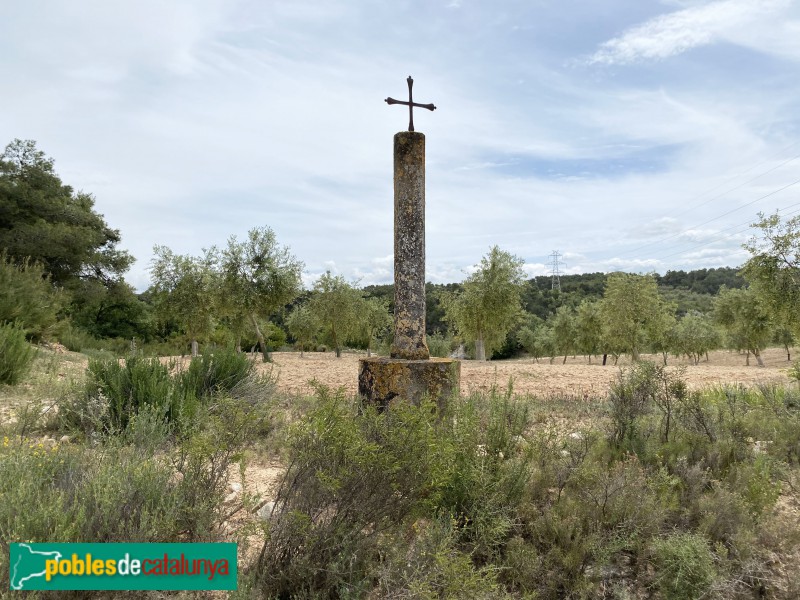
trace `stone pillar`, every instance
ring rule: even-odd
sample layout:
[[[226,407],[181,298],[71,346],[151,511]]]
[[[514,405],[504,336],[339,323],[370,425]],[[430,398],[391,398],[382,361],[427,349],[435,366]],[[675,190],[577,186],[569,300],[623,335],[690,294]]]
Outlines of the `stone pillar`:
[[[458,395],[460,390],[460,361],[436,357],[425,360],[409,360],[380,357],[360,359],[358,384],[359,394],[383,410],[391,406],[393,402],[400,400],[419,405],[422,399],[426,397],[436,404],[439,411],[443,411],[447,405],[447,401],[454,395]]]
[[[425,337],[425,135],[418,132],[405,131],[394,135],[394,289],[395,299],[394,322],[394,341],[391,348],[391,357],[410,360],[426,359],[430,356]]]
[[[417,404],[426,397],[435,402],[440,411],[445,409],[448,398],[459,393],[460,379],[460,362],[442,358],[431,358],[425,339],[425,136],[421,133],[408,131],[396,134],[394,138],[394,282],[395,305],[394,312],[394,338],[389,357],[372,357],[359,360],[359,394],[382,409],[387,409],[396,399]]]

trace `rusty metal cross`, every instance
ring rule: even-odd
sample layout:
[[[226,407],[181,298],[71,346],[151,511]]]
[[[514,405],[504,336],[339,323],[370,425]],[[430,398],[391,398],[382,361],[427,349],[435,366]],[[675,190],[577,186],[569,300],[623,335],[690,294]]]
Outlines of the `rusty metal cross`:
[[[413,80],[410,75],[407,79],[409,94],[409,101],[407,102],[394,99],[390,97],[385,99],[385,102],[390,105],[395,104],[407,105],[409,108],[409,118],[410,118],[408,130],[414,132],[413,117],[413,107],[425,108],[426,109],[432,111],[436,109],[435,105],[431,103],[429,104],[422,104],[413,102],[412,90]]]

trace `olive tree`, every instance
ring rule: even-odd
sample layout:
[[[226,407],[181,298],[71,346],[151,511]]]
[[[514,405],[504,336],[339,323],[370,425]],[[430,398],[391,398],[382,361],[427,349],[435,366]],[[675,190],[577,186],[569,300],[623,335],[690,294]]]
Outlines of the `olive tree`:
[[[686,355],[696,366],[704,354],[718,346],[719,342],[719,333],[710,317],[695,311],[687,314],[678,321],[672,337],[673,353],[677,356]]]
[[[341,356],[343,346],[346,341],[357,335],[360,321],[359,309],[362,305],[363,299],[361,292],[353,285],[349,283],[340,275],[334,276],[328,271],[315,282],[309,302],[309,309],[320,324],[323,333],[334,348],[337,358]]]
[[[759,221],[752,225],[760,230],[760,236],[754,237],[744,246],[752,255],[742,269],[742,273],[762,303],[775,317],[776,322],[791,331],[797,339],[800,335],[800,215],[784,221],[778,213],[769,216],[759,213]]]
[[[549,350],[549,346],[545,347],[542,346],[540,338],[538,334],[541,329],[546,327],[543,320],[539,317],[532,314],[528,314],[525,322],[516,333],[517,342],[538,364],[538,359],[546,355]]]
[[[372,345],[376,338],[383,336],[392,327],[392,316],[389,311],[389,304],[387,298],[374,297],[370,297],[362,300],[359,307],[359,324],[360,336],[366,344],[367,350],[367,357],[371,356],[371,351]]]
[[[759,295],[752,288],[736,289],[728,289],[723,285],[714,303],[714,319],[726,332],[729,346],[737,350],[747,350],[746,364],[749,365],[749,359],[750,353],[754,355],[759,366],[764,367],[761,351],[769,342],[774,330],[770,313]]]
[[[153,297],[157,315],[161,322],[175,321],[183,330],[191,342],[192,357],[198,355],[198,340],[207,336],[211,332],[213,318],[216,279],[212,260],[208,254],[203,257],[195,257],[188,255],[177,255],[167,247],[156,245],[153,250],[154,254],[150,268]]]
[[[502,344],[508,333],[516,323],[521,311],[521,295],[524,273],[522,269],[523,260],[494,246],[487,256],[483,257],[477,270],[465,280],[461,293],[444,294],[442,299],[445,306],[446,318],[465,339],[474,341],[476,360],[483,360]]]
[[[616,356],[623,353],[630,354],[633,361],[638,361],[641,350],[648,340],[652,343],[653,334],[659,330],[659,322],[670,308],[659,295],[657,284],[654,275],[641,275],[616,272],[608,276],[605,293],[601,304],[604,326],[603,335],[608,351]]]
[[[578,307],[576,312],[575,323],[576,337],[575,339],[577,350],[587,356],[591,364],[591,357],[602,352],[603,339],[603,325],[600,302],[584,299]]]
[[[268,226],[249,230],[246,240],[239,242],[235,236],[231,236],[225,249],[215,253],[218,257],[221,282],[221,308],[235,321],[249,321],[259,342],[264,362],[270,361],[267,343],[258,319],[268,320],[277,311],[296,298],[301,292],[301,278],[303,263],[294,257],[287,248],[278,245],[274,232]]]
[[[307,305],[302,305],[296,307],[288,316],[286,320],[286,324],[290,334],[293,336],[300,347],[300,357],[304,358],[304,349],[312,344],[316,338],[320,330],[320,324],[312,312]]]
[[[556,313],[550,320],[556,352],[564,356],[561,364],[565,364],[569,354],[575,352],[577,332],[576,327],[575,311],[570,307],[566,306],[562,306],[557,309]]]

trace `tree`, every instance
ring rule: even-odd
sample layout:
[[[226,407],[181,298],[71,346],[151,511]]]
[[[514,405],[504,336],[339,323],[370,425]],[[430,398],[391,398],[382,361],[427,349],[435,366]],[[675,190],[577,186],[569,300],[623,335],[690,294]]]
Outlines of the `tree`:
[[[602,337],[603,329],[601,306],[598,301],[593,301],[585,298],[578,307],[576,313],[575,325],[576,333],[576,345],[578,351],[588,356],[591,364],[591,357],[601,352],[603,341]]]
[[[700,313],[689,313],[679,320],[675,327],[672,343],[673,347],[673,352],[676,356],[685,355],[697,366],[701,357],[710,350],[718,346],[719,340],[718,332],[710,318]]]
[[[675,315],[675,306],[662,300],[659,305],[656,312],[646,325],[645,332],[649,348],[652,352],[661,354],[664,366],[667,366],[667,357],[674,344],[672,338],[677,322]]]
[[[96,280],[79,280],[70,286],[74,296],[68,310],[71,323],[97,338],[124,338],[130,340],[134,338],[148,339],[153,333],[152,307],[141,300],[130,285],[121,280],[109,282],[106,286]]]
[[[121,239],[119,231],[109,228],[103,217],[94,210],[94,200],[91,195],[81,192],[74,192],[70,186],[64,185],[54,171],[54,161],[37,149],[33,140],[22,141],[17,139],[9,144],[0,158],[0,247],[6,250],[9,257],[19,263],[27,258],[42,264],[56,286],[64,286],[74,279],[95,279],[105,283],[119,279],[134,261],[130,254],[116,248]]]
[[[322,327],[323,333],[334,348],[337,358],[341,357],[342,347],[346,341],[357,334],[359,322],[359,315],[358,310],[363,300],[361,293],[356,287],[350,284],[340,275],[334,276],[328,271],[315,282],[309,302],[309,308]]]
[[[476,360],[483,360],[502,344],[507,334],[515,324],[521,312],[521,296],[523,279],[522,260],[494,246],[486,257],[482,258],[478,270],[467,278],[460,294],[446,294],[443,298],[447,320],[454,325],[459,334],[475,343]]]
[[[362,300],[359,309],[360,324],[359,322],[360,335],[366,343],[367,351],[367,357],[371,356],[371,347],[374,340],[383,335],[392,327],[392,316],[389,312],[389,308],[388,301],[382,298],[370,297]]]
[[[759,295],[752,288],[738,289],[727,289],[723,285],[715,302],[714,313],[714,320],[723,327],[727,334],[729,346],[735,349],[747,351],[746,365],[749,365],[749,358],[750,352],[754,355],[759,366],[764,366],[760,351],[768,344],[773,332],[773,324],[767,308],[763,303]]]
[[[538,316],[531,314],[527,314],[525,322],[516,333],[517,342],[538,364],[538,359],[546,355],[548,348],[542,348],[539,344],[537,333],[540,328],[544,327],[544,321]]]
[[[184,255],[176,255],[168,247],[156,245],[154,249],[154,258],[151,263],[151,273],[153,298],[159,318],[163,321],[175,320],[183,329],[192,343],[192,356],[198,355],[198,340],[208,335],[212,327],[212,317],[214,313],[214,292],[217,284],[212,259],[208,254],[201,258]]]
[[[647,332],[656,329],[656,322],[667,308],[659,295],[654,275],[640,275],[617,272],[608,276],[604,298],[601,302],[601,309],[604,325],[603,337],[608,351],[616,356],[623,353],[629,353],[633,361],[638,361],[640,352],[647,340]]]
[[[564,355],[562,364],[566,363],[567,358],[570,353],[574,352],[576,345],[576,335],[577,335],[574,310],[568,306],[562,306],[557,309],[555,314],[550,321],[556,353]]]
[[[776,330],[773,339],[773,341],[780,344],[784,349],[787,355],[787,361],[791,363],[791,348],[795,343],[796,340],[792,331],[784,326],[779,326]]]
[[[296,307],[288,316],[286,322],[289,332],[295,339],[300,347],[300,355],[303,359],[305,348],[313,343],[320,330],[320,325],[312,312],[307,305],[302,305]]]
[[[29,339],[36,341],[47,339],[52,332],[58,319],[58,314],[63,305],[63,294],[52,286],[42,266],[29,260],[16,264],[7,257],[4,251],[0,251],[0,326],[16,323]]]
[[[213,250],[213,254],[218,256],[221,279],[221,307],[235,321],[249,320],[259,341],[264,363],[270,360],[266,340],[259,324],[259,318],[267,320],[279,309],[292,301],[300,294],[303,263],[294,257],[287,247],[279,247],[274,232],[268,227],[250,229],[246,240],[239,242],[235,236],[231,236],[225,249],[220,252]]]
[[[753,255],[743,267],[742,272],[750,287],[774,316],[776,321],[792,331],[797,339],[800,335],[800,215],[783,221],[778,213],[769,216],[759,213],[759,221],[752,226],[761,229],[761,237],[753,237],[744,247]]]

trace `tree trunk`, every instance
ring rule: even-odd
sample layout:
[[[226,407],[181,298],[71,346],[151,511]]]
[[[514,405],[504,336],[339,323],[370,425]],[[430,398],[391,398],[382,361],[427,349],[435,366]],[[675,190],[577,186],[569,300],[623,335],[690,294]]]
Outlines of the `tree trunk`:
[[[236,347],[236,351],[237,353],[241,353],[242,352],[241,339],[241,335],[239,335],[237,336]]]
[[[562,365],[566,363],[567,359],[567,355],[565,353],[564,359],[563,357]]]
[[[605,366],[606,366],[607,362],[607,359],[608,355],[607,354],[603,354],[602,365]]]
[[[707,352],[706,350],[705,355],[706,362],[709,362],[709,358],[708,351]],[[699,363],[699,360],[698,361]]]
[[[262,353],[262,361],[266,363],[266,362],[270,362],[270,357],[267,348],[266,341],[261,331],[254,313],[251,313],[250,317],[256,333],[257,337]]]
[[[638,362],[640,359],[640,357],[638,349],[633,349],[631,353],[631,358],[633,362]]]
[[[335,346],[335,355],[337,358],[341,358],[341,352],[342,352],[341,348],[338,344],[336,345]]]
[[[367,347],[367,356],[368,358],[371,357],[371,350],[369,344]]]
[[[304,358],[304,345],[302,344],[300,344],[300,357],[301,359]]]
[[[481,361],[485,361],[486,359],[484,343],[482,336],[483,335],[479,335],[475,341],[475,350],[476,360]]]
[[[754,356],[756,357],[757,363],[759,367],[764,367],[765,365],[762,359],[761,354],[759,349],[754,349],[753,352]]]
[[[787,354],[787,361],[790,362],[791,362],[791,358],[790,349],[788,345],[786,345],[784,346]]]
[[[199,352],[199,345],[197,341],[198,340],[192,339],[191,346],[191,353],[192,357],[194,357],[198,356]]]
[[[750,366],[750,351],[748,350],[746,354],[746,366]]]
[[[666,352],[662,352],[663,361],[663,365],[666,366],[667,366],[668,353]]]

